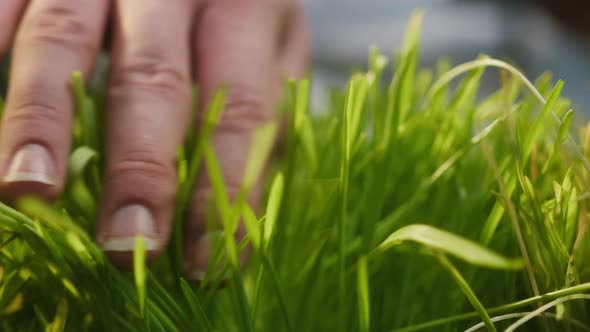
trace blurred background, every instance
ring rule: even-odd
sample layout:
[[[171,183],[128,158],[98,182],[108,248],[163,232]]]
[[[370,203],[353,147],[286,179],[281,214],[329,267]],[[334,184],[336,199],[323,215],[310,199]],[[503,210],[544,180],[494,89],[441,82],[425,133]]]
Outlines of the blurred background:
[[[390,54],[401,47],[406,23],[412,11],[418,7],[425,10],[421,48],[423,66],[433,67],[440,56],[447,56],[455,64],[471,60],[482,53],[508,61],[523,70],[530,79],[534,79],[547,69],[557,78],[565,81],[563,96],[570,98],[578,114],[583,113],[590,119],[590,1],[584,0],[382,0],[303,0],[312,32],[312,53],[314,80],[314,102],[321,105],[326,87],[343,84],[353,67],[366,67],[368,48],[376,44],[384,54]],[[488,70],[483,86],[484,90],[491,91],[497,88],[497,75],[494,70]]]
[[[563,95],[571,99],[578,114],[583,113],[590,119],[590,0],[301,0],[307,13],[311,31],[312,60],[314,77],[313,102],[320,108],[327,88],[344,84],[352,68],[362,68],[366,67],[368,48],[376,44],[384,54],[391,54],[401,47],[406,23],[412,11],[419,7],[426,11],[422,33],[421,53],[423,66],[434,67],[438,58],[447,55],[454,65],[471,60],[483,53],[508,61],[523,70],[530,79],[534,79],[544,71],[550,70],[556,79],[564,79],[565,83]],[[484,77],[483,93],[490,92],[498,87],[496,71],[490,69]],[[7,69],[6,60],[3,66],[0,62],[0,77],[5,77]],[[0,96],[4,93],[6,87],[0,79]]]

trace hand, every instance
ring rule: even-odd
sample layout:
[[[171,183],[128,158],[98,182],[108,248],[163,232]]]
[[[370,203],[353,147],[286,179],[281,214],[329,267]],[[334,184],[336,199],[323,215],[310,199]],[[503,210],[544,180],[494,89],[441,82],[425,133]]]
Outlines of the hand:
[[[166,247],[170,233],[176,193],[176,148],[182,144],[190,117],[191,85],[195,80],[199,87],[202,112],[218,86],[228,85],[227,104],[219,124],[211,139],[218,156],[230,197],[236,194],[246,161],[250,134],[255,127],[272,119],[283,76],[299,76],[304,69],[306,50],[305,30],[296,0],[2,0],[0,4],[0,57],[4,54],[14,38],[11,73],[6,107],[0,130],[0,171],[2,194],[13,198],[23,194],[32,194],[48,199],[55,198],[63,188],[71,136],[73,102],[69,84],[72,72],[80,69],[86,78],[90,75],[101,46],[107,17],[112,17],[111,55],[106,118],[107,151],[102,200],[97,225],[97,241],[116,264],[125,267],[130,266],[135,235],[142,234],[147,239],[148,257],[153,259]],[[192,197],[191,217],[188,223],[186,256],[190,270],[197,273],[207,267],[209,257],[203,206],[212,189],[204,175],[197,180]],[[258,198],[256,191],[249,199],[254,204]],[[238,236],[245,235],[241,226]]]

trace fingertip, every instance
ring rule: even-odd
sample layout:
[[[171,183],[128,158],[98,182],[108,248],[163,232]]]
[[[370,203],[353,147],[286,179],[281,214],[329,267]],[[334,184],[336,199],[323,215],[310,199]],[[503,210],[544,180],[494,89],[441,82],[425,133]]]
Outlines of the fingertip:
[[[184,265],[185,273],[189,279],[195,282],[200,283],[204,281],[219,280],[223,280],[227,279],[227,268],[229,263],[225,245],[225,230],[210,230],[203,233],[198,234],[192,239],[189,237],[186,241],[185,260]],[[251,246],[249,245],[242,249],[237,245],[245,238],[246,232],[241,220],[236,233],[233,237],[238,251],[238,261],[240,269],[245,269],[251,252]]]
[[[24,145],[18,149],[10,156],[5,164],[1,180],[2,196],[10,200],[14,200],[25,195],[32,195],[51,200],[55,199],[61,190],[61,182],[57,173],[54,159],[48,148],[40,144],[34,143]]]
[[[135,237],[141,235],[146,239],[146,250],[157,250],[157,240],[158,236],[154,218],[148,208],[140,204],[130,204],[117,209],[108,217],[103,221],[103,226],[97,235],[99,243],[105,251],[132,251],[134,247]]]
[[[198,281],[204,280],[206,273],[209,269],[211,261],[223,240],[224,232],[220,230],[221,231],[211,231],[198,235],[196,239],[188,243],[185,262],[185,269],[189,278]]]
[[[144,237],[145,249],[148,254],[148,260],[151,261],[157,257],[163,249],[165,242],[158,231],[155,219],[150,209],[143,205],[134,203],[120,207],[110,214],[100,219],[100,226],[97,233],[97,243],[116,266],[125,269],[131,267],[133,260],[133,253],[135,246],[137,237],[140,236]]]
[[[44,184],[50,186],[56,186],[56,179],[54,163],[53,159],[48,149],[39,144],[26,144],[17,150],[12,157],[2,180],[7,183],[24,183],[28,182]]]

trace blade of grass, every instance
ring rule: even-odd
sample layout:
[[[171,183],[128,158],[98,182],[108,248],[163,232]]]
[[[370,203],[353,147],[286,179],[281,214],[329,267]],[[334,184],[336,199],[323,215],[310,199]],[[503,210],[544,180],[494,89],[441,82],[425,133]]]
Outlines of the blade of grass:
[[[141,312],[142,317],[145,317],[146,294],[146,280],[147,276],[146,271],[146,258],[145,241],[143,236],[136,236],[134,248],[133,253],[133,264],[134,278],[137,292],[140,314]]]
[[[191,314],[196,320],[201,330],[207,332],[211,332],[214,330],[199,300],[190,286],[185,280],[181,278],[180,281],[180,286],[185,299],[190,309]]]
[[[402,54],[398,63],[396,72],[388,90],[388,100],[385,113],[385,124],[383,138],[383,151],[388,151],[393,138],[396,136],[400,125],[410,110],[412,95],[412,87],[419,56],[418,45],[420,38],[420,29],[424,14],[423,10],[415,10],[412,14],[409,20],[404,38],[404,44]]]
[[[257,316],[260,298],[260,296],[262,289],[263,280],[265,272],[265,266],[263,263],[259,268],[256,280],[252,297],[251,305],[250,316],[255,320]]]
[[[277,272],[272,262],[268,256],[264,256],[264,262],[266,269],[270,272],[271,280],[273,281],[276,291],[276,296],[277,294],[280,309],[284,317],[287,328],[287,331],[294,331],[293,326],[291,322],[287,308],[287,303],[281,287],[281,283]]]
[[[368,265],[366,256],[362,256],[358,261],[357,276],[357,288],[359,320],[360,328],[360,332],[366,332],[370,331],[370,305],[369,288]]]
[[[529,80],[517,69],[513,66],[503,61],[489,58],[491,59],[483,59],[467,62],[456,67],[446,73],[434,83],[429,92],[426,99],[425,106],[434,97],[439,90],[445,86],[456,77],[477,67],[496,67],[504,69],[508,71],[520,80],[541,104],[545,105],[547,102],[541,94]],[[568,134],[568,139],[571,143],[578,158],[582,162],[586,172],[590,173],[590,165],[570,134]],[[561,125],[561,120],[555,112],[551,110],[551,113],[557,124]]]
[[[91,162],[97,160],[98,156],[97,152],[91,148],[87,146],[82,146],[75,149],[70,156],[68,160],[68,175],[71,177],[76,177],[81,176],[86,168]]]
[[[445,256],[439,252],[434,252],[435,256],[439,262],[451,275],[455,282],[459,287],[479,315],[483,321],[488,331],[493,332],[497,331],[487,312],[485,308],[475,294],[467,282],[456,268]]]
[[[77,71],[73,73],[71,80],[75,102],[76,112],[77,110],[80,122],[81,139],[82,144],[90,147],[94,149],[98,149],[98,140],[99,134],[98,129],[96,112],[94,108],[93,100],[89,98],[86,92],[84,80],[81,72]]]
[[[67,317],[69,309],[67,300],[64,298],[58,302],[54,319],[50,324],[48,324],[45,331],[48,332],[61,332],[65,330]]]
[[[339,222],[337,227],[338,235],[338,290],[339,312],[339,321],[340,323],[339,330],[343,330],[346,325],[346,286],[345,263],[346,230],[348,207],[348,190],[349,180],[350,148],[352,145],[348,127],[350,123],[349,117],[351,116],[353,110],[355,90],[354,80],[350,80],[345,103],[345,109],[343,113],[342,128],[342,155],[340,163],[340,209]]]
[[[514,313],[493,317],[491,318],[492,322],[497,322],[510,319],[517,318],[525,316],[531,312],[521,312],[519,313]],[[577,320],[573,319],[566,319],[574,325],[582,330],[586,331],[590,331],[590,327],[584,324]],[[476,331],[482,327],[485,327],[483,322],[475,325],[464,331],[467,332],[472,332]],[[544,313],[545,316],[553,318],[559,321],[561,320],[556,314],[552,313]]]
[[[536,139],[540,136],[543,125],[546,119],[551,113],[560,94],[564,84],[564,82],[560,80],[555,86],[549,97],[543,107],[540,115],[536,117],[528,131],[527,135],[524,141],[522,151],[523,155],[522,162],[525,163],[529,157],[533,148]]]
[[[277,126],[275,122],[270,122],[255,129],[251,139],[249,155],[244,171],[239,196],[236,200],[241,200],[245,199],[255,184],[259,179],[262,171],[266,165],[272,149],[274,145],[277,131]]]
[[[497,163],[488,145],[484,143],[482,145],[482,149],[490,165],[491,169],[500,189],[501,194],[504,201],[504,204],[508,212],[517,240],[527,273],[530,285],[534,295],[539,295],[540,293],[530,258],[525,243],[519,223],[515,208],[510,197],[510,193],[507,191],[507,187],[499,171]]]
[[[302,145],[311,169],[313,170],[317,167],[318,159],[316,148],[315,137],[311,124],[308,113],[309,97],[310,83],[309,79],[303,79],[296,82],[292,82],[291,87],[291,93],[294,98],[294,110],[293,114],[294,118],[294,132],[298,140]]]
[[[253,248],[255,252],[260,252],[261,248],[262,234],[258,220],[256,216],[250,206],[244,203],[245,204],[241,204],[241,209],[240,209],[244,224],[247,231],[248,237]]]
[[[529,306],[567,296],[577,294],[581,294],[590,291],[590,282],[543,294],[507,304],[502,305],[490,308],[487,311],[488,314],[500,314],[512,311],[520,308]],[[416,331],[447,325],[451,323],[474,318],[480,315],[476,312],[470,312],[434,320],[402,328],[392,330],[392,332],[407,332]]]
[[[542,306],[526,315],[515,322],[508,327],[504,332],[512,332],[530,320],[542,314],[547,310],[562,303],[573,300],[582,299],[586,300],[590,300],[590,295],[586,294],[575,294],[577,295],[572,295],[559,298]]]
[[[266,216],[264,226],[263,235],[264,253],[268,255],[271,240],[274,228],[279,214],[279,210],[281,205],[283,192],[284,188],[284,177],[282,173],[278,173],[275,177],[272,183],[268,200],[266,211]]]
[[[445,231],[440,230],[431,226],[418,224],[413,224],[399,229],[393,233],[373,251],[373,255],[383,252],[406,242],[413,242],[418,243],[436,251],[440,251],[453,256],[473,265],[482,266],[490,268],[499,269],[514,270],[522,268],[522,261],[519,259],[509,259],[501,256],[475,242]]]
[[[219,165],[213,148],[209,142],[204,145],[204,153],[209,177],[213,190],[218,212],[224,227],[224,239],[225,247],[230,263],[231,268],[230,277],[234,290],[233,294],[239,307],[239,312],[242,316],[243,324],[242,328],[248,331],[252,331],[253,329],[248,307],[248,301],[245,292],[238,259],[238,254],[234,238],[239,215],[231,206]]]
[[[565,114],[559,127],[558,134],[558,141],[560,142],[564,142],[569,134],[574,114],[574,110],[570,108]]]
[[[202,119],[201,127],[199,132],[197,141],[193,144],[193,149],[188,156],[190,158],[187,162],[185,180],[179,184],[176,206],[173,219],[173,227],[170,247],[174,249],[170,251],[171,264],[176,276],[181,277],[183,269],[183,255],[184,251],[183,236],[185,215],[191,191],[195,182],[200,167],[204,157],[204,144],[209,141],[211,135],[218,122],[225,105],[226,92],[222,89],[215,93],[208,106],[207,111]],[[197,96],[196,91],[193,91],[193,101],[196,101]],[[192,109],[195,117],[196,110]]]

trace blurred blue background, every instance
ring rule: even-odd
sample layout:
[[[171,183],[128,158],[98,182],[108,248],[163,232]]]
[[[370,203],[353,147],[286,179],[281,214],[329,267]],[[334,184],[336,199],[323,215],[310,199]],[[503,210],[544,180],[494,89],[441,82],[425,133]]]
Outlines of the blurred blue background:
[[[414,9],[419,7],[425,10],[421,49],[423,66],[434,66],[439,57],[448,56],[454,65],[471,60],[483,53],[508,61],[523,70],[529,78],[534,79],[544,71],[550,70],[556,78],[565,80],[563,95],[571,99],[577,111],[590,117],[590,39],[583,32],[589,14],[587,2],[574,0],[556,1],[549,0],[542,6],[542,1],[517,1],[386,0],[303,0],[311,28],[315,103],[322,103],[322,92],[327,87],[340,84],[346,79],[352,67],[366,66],[368,47],[376,44],[386,55],[400,48],[407,20]],[[490,91],[497,88],[494,71],[490,70],[483,88]],[[575,24],[562,24],[568,22]]]

